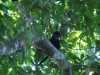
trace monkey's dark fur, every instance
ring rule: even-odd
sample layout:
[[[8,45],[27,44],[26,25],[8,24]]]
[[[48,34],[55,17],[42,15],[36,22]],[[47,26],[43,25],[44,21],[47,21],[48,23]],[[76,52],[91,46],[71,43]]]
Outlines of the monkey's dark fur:
[[[60,48],[60,41],[59,43],[60,37],[60,33],[57,31],[55,31],[52,36],[50,40],[50,41],[53,46],[59,50]],[[33,61],[31,61],[33,65],[38,66],[40,65],[50,57],[47,56],[43,59],[42,60],[39,64],[34,64]]]

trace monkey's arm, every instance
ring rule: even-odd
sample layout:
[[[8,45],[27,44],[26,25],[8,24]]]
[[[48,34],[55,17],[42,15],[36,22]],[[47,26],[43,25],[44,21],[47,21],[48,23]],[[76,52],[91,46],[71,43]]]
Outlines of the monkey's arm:
[[[31,59],[31,61],[33,65],[38,66],[42,64],[44,62],[50,57],[46,56],[39,64],[35,64]]]

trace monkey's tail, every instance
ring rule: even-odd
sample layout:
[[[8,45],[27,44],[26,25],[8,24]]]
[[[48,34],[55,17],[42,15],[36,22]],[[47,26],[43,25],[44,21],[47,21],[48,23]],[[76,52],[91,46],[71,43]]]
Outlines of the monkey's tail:
[[[47,55],[42,61],[41,60],[39,64],[35,64],[31,59],[31,63],[36,66],[39,66],[49,58]]]

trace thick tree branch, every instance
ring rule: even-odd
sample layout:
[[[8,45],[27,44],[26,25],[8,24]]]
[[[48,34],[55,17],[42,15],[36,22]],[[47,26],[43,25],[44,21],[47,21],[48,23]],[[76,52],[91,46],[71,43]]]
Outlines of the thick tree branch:
[[[22,35],[17,38],[15,38],[9,41],[8,41],[1,42],[0,40],[0,55],[5,55],[14,53],[25,49],[26,44],[25,40],[25,36],[23,35]]]
[[[40,48],[43,53],[44,53],[57,63],[58,66],[62,69],[63,75],[72,75],[72,70],[70,62],[67,60],[66,59],[64,55],[62,54],[64,53],[62,53],[55,48],[49,41],[47,37],[40,37],[35,31],[34,29],[33,31],[34,37],[32,41],[32,44],[36,47]],[[20,51],[24,49],[25,49],[26,45],[25,36],[24,34],[19,37],[9,41],[1,42],[0,43],[0,53],[1,55],[5,55],[13,53],[17,53],[15,52]],[[20,2],[18,6],[19,11],[23,14],[30,23],[31,24],[33,24],[33,20],[30,14],[24,7]]]
[[[33,39],[33,45],[36,47],[41,49],[43,53],[44,53],[50,57],[50,58],[56,62],[58,66],[62,69],[63,75],[72,75],[72,70],[70,62],[67,60],[66,59],[64,55],[62,54],[64,53],[59,52],[49,41],[46,37],[42,37],[42,38],[38,35],[36,34],[38,33],[34,34],[35,35]],[[27,12],[23,5],[19,3],[18,7],[19,11],[23,14],[30,23],[34,23],[31,21],[33,21],[30,14],[29,15],[28,10]]]

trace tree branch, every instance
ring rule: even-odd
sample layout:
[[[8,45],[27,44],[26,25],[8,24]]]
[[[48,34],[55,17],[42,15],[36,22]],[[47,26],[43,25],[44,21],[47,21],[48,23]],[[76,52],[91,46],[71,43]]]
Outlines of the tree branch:
[[[39,35],[36,35],[38,33],[34,34],[35,36],[34,35],[33,41],[32,41],[34,46],[41,49],[43,53],[44,53],[50,57],[50,58],[56,62],[58,66],[62,69],[63,75],[72,75],[72,70],[71,65],[69,61],[64,58],[66,57],[62,54],[64,53],[62,53],[55,48],[49,41],[48,38],[44,37],[40,37]],[[32,16],[27,12],[29,11],[26,11],[26,8],[25,10],[23,5],[20,4],[22,3],[19,3],[18,8],[21,13],[25,16],[30,23],[32,23],[32,18],[28,16]]]
[[[13,39],[9,41],[3,41],[5,42],[0,41],[0,55],[5,55],[15,53],[19,51],[24,50],[26,46],[25,37],[26,36],[22,35],[21,36]]]
[[[62,70],[63,75],[72,75],[72,70],[70,62],[67,60],[66,59],[64,55],[64,54],[59,51],[49,42],[48,38],[44,36],[45,37],[40,37],[38,34],[38,32],[37,34],[33,28],[34,39],[33,37],[32,43],[35,47],[40,48],[43,53],[44,53],[57,63],[57,64]],[[18,38],[13,39],[13,40],[2,42],[0,42],[0,54],[5,55],[13,53],[17,53],[15,52],[25,49],[26,45],[25,39],[25,35],[24,34],[22,35]],[[24,7],[20,2],[18,5],[19,12],[20,11],[30,23],[31,24],[33,24],[33,20],[30,14]]]

